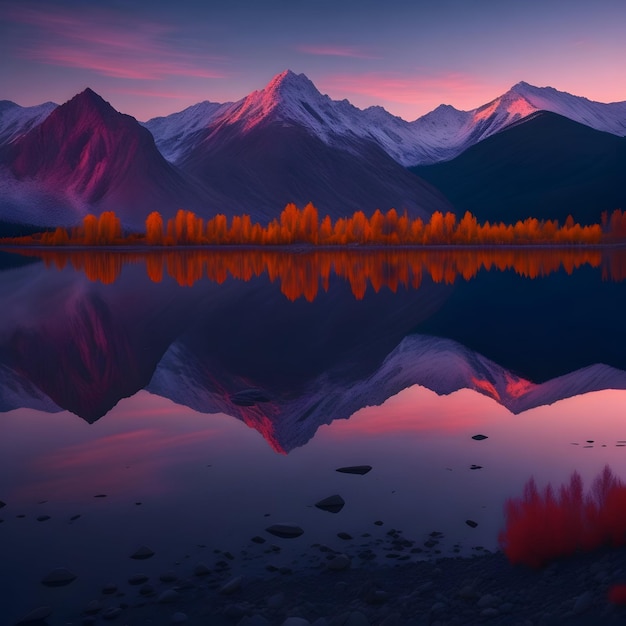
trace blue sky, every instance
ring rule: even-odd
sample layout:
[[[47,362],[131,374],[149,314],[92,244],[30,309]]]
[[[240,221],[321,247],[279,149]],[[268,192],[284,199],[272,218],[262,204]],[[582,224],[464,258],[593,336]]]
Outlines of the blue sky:
[[[521,80],[540,86],[548,86],[603,102],[626,100],[626,3],[621,0],[598,0],[594,3],[554,0],[520,2],[451,0],[421,1],[320,0],[310,1],[261,0],[157,1],[150,2],[77,0],[39,1],[0,0],[0,98],[31,106],[49,100],[62,103],[89,86],[122,111],[143,120],[177,111],[202,100],[223,101],[236,100],[261,87],[284,68],[307,74],[322,92],[336,99],[346,98],[361,108],[378,103],[393,113],[411,121],[443,103],[467,110],[490,101]]]

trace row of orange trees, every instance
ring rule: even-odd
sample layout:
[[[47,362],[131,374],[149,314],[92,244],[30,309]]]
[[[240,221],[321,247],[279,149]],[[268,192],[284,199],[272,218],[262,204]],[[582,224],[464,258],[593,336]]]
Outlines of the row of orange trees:
[[[310,203],[300,210],[293,204],[288,204],[278,217],[265,226],[253,221],[249,215],[235,216],[229,219],[221,213],[206,221],[192,212],[180,209],[173,218],[165,221],[158,212],[152,212],[145,221],[145,233],[124,235],[120,220],[113,211],[103,212],[99,217],[87,214],[81,225],[68,229],[59,226],[55,231],[14,239],[18,243],[38,243],[46,245],[107,245],[143,243],[154,246],[191,245],[286,245],[295,243],[318,245],[394,245],[463,244],[486,245],[513,244],[596,244],[607,241],[618,241],[626,239],[626,214],[617,209],[611,215],[603,214],[601,224],[582,226],[574,222],[570,215],[562,226],[555,220],[541,220],[530,218],[512,224],[480,222],[468,211],[460,220],[451,212],[444,213],[436,211],[427,222],[419,218],[413,219],[392,209],[384,213],[377,209],[369,218],[359,210],[350,217],[333,220],[328,216],[320,219],[317,209]]]

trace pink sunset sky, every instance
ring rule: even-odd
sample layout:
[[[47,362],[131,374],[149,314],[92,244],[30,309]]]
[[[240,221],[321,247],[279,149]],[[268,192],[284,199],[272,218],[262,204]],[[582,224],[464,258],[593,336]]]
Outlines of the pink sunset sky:
[[[626,101],[626,39],[622,31],[626,20],[626,3],[620,0],[575,1],[550,0],[521,2],[445,0],[434,2],[391,0],[387,3],[359,0],[303,2],[279,0],[214,0],[207,2],[193,0],[140,2],[65,0],[56,1],[0,0],[0,98],[26,106],[51,101],[62,103],[89,86],[119,110],[142,120],[175,112],[203,100],[218,102],[238,100],[266,83],[285,68],[307,75],[321,91],[336,99],[346,98],[361,108],[377,104],[410,121],[445,103],[467,111],[491,100],[522,80],[538,86],[549,86],[601,102]]]

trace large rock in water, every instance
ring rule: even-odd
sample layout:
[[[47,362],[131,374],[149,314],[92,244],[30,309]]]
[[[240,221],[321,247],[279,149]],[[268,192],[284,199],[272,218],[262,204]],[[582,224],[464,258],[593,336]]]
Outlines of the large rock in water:
[[[345,502],[340,495],[335,494],[324,499],[316,503],[315,506],[320,509],[326,511],[333,513],[337,513],[343,509]]]
[[[65,568],[58,568],[53,570],[42,579],[41,583],[46,586],[53,587],[64,586],[69,584],[76,579],[76,575]]]
[[[47,606],[42,606],[31,611],[17,622],[17,626],[28,625],[42,624],[45,619],[51,615],[52,611],[51,607]]]
[[[366,465],[361,465],[357,466],[350,466],[338,468],[336,471],[341,473],[345,473],[363,475],[372,470],[372,466]]]
[[[297,525],[289,524],[276,524],[266,528],[266,532],[279,537],[284,538],[294,538],[298,537],[304,533],[303,529]]]

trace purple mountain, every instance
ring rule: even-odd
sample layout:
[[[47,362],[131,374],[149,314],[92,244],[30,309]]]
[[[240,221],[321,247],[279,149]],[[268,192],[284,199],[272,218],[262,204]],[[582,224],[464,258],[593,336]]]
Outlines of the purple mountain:
[[[199,211],[213,199],[209,192],[165,160],[156,147],[152,135],[133,118],[119,113],[92,90],[88,89],[52,111],[44,121],[8,145],[4,159],[5,167],[1,181],[10,191],[2,217],[14,222],[25,221],[41,225],[74,224],[87,213],[114,209],[128,227],[142,226],[146,216],[151,210],[159,210],[166,216],[173,215],[179,206]]]

